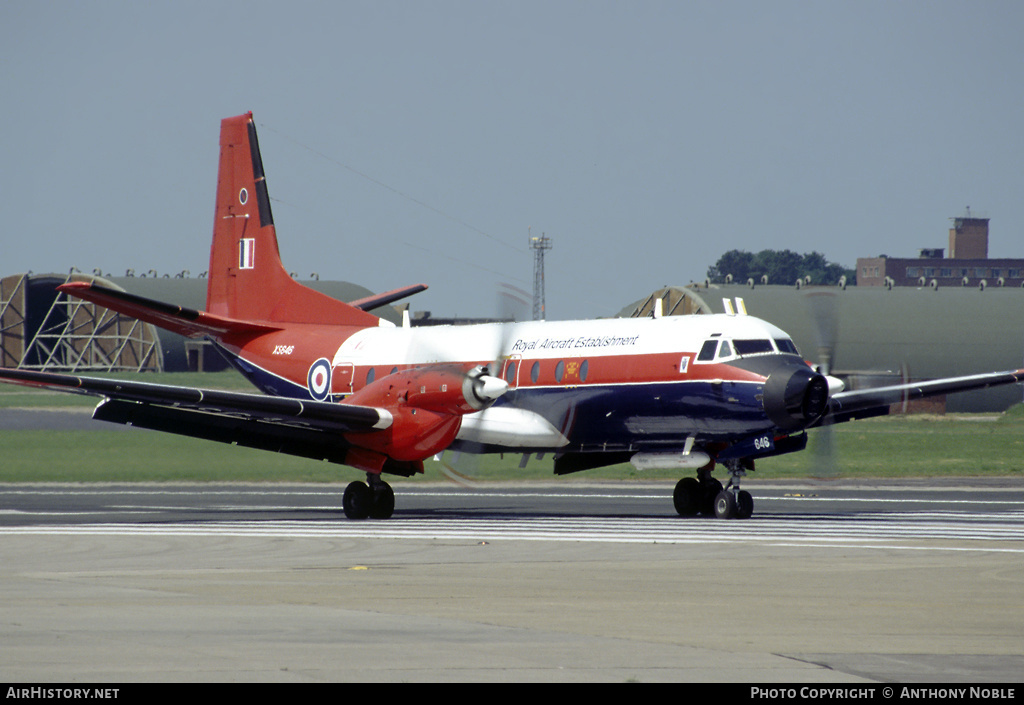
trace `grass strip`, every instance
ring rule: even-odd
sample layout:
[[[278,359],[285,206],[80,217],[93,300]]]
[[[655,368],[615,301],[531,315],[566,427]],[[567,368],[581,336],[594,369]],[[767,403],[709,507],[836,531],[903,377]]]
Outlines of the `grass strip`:
[[[229,481],[342,482],[361,478],[363,474],[349,467],[144,430],[115,427],[97,421],[95,431],[0,430],[0,482],[222,482]],[[1024,405],[1017,405],[1004,414],[893,416],[838,425],[832,428],[837,471],[826,471],[824,459],[815,450],[823,431],[812,431],[808,451],[758,461],[752,477],[768,479],[825,477],[864,478],[905,478],[979,476],[1024,477]],[[473,480],[494,481],[553,479],[551,454],[541,460],[533,459],[521,470],[519,454],[464,456],[455,469]],[[67,408],[96,405],[96,398],[2,386],[0,390],[0,408],[25,407]],[[167,384],[248,391],[253,388],[235,371],[217,373],[123,374],[128,378]],[[563,480],[632,479],[676,480],[690,471],[639,471],[625,463],[567,476]],[[427,472],[412,481],[443,479],[440,462],[426,461]]]

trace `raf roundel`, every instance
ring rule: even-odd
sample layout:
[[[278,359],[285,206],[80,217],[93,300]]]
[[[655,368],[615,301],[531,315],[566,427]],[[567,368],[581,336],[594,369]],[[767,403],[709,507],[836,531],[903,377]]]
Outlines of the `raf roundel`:
[[[331,386],[331,366],[329,361],[322,357],[312,364],[309,370],[307,378],[307,386],[311,396],[314,400],[321,401],[325,400],[329,394]]]

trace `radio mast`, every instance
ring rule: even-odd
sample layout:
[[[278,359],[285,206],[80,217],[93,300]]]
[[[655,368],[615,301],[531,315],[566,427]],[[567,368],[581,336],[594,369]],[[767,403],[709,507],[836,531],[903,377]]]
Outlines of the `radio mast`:
[[[541,237],[530,237],[530,247],[534,252],[533,312],[532,320],[546,320],[545,300],[544,265],[544,252],[552,248],[552,240],[542,233]]]

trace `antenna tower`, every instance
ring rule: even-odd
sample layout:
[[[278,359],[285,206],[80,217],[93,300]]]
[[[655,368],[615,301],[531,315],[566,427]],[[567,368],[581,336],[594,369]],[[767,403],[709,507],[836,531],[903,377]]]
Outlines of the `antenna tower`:
[[[542,233],[541,237],[530,237],[530,247],[534,252],[533,312],[533,320],[546,320],[545,305],[544,260],[544,252],[552,248],[552,240]]]

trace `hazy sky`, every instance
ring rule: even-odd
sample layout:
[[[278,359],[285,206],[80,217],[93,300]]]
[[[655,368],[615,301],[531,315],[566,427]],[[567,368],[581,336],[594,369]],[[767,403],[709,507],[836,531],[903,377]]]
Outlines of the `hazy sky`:
[[[1024,2],[924,1],[677,2],[525,1],[148,2],[4,0],[0,4],[0,213],[4,219],[0,273],[91,270],[198,274],[208,267],[221,118],[252,110],[257,124],[283,259],[291,271],[353,281],[377,291],[417,282],[431,285],[411,303],[440,315],[493,315],[497,282],[532,289],[528,230],[554,239],[547,260],[548,319],[609,315],[660,286],[700,280],[726,249],[816,251],[850,268],[858,256],[915,256],[921,247],[946,247],[949,218],[970,209],[991,219],[990,257],[1024,257]]]

